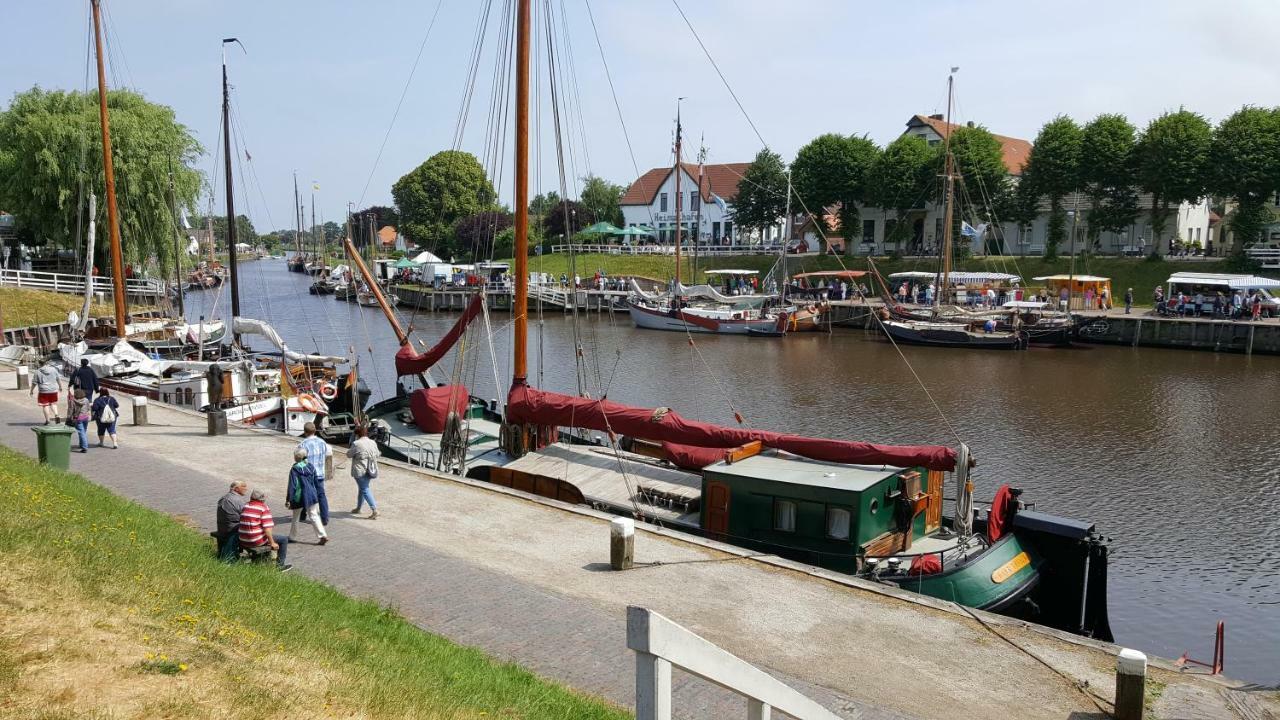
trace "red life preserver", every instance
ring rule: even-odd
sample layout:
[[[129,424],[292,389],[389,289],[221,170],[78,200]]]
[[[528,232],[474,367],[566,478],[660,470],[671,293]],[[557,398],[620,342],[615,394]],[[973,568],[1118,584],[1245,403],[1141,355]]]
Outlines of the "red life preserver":
[[[297,396],[300,405],[307,411],[318,414],[323,412],[322,406],[316,398],[309,394],[301,394]]]
[[[325,401],[333,401],[338,395],[338,390],[336,385],[327,381],[322,381],[317,384],[317,388],[320,395]]]

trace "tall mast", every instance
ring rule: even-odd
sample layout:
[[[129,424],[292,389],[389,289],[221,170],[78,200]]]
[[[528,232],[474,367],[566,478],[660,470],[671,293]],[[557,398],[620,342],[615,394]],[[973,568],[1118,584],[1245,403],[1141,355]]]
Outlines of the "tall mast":
[[[788,277],[787,270],[787,247],[791,239],[792,229],[791,196],[792,192],[791,177],[791,168],[787,170],[787,190],[784,231],[784,238],[780,250],[779,266],[781,278],[779,296],[781,301],[785,302]]]
[[[953,67],[948,77],[948,95],[946,121],[946,134],[944,138],[944,171],[946,186],[942,245],[943,253],[941,286],[934,295],[934,308],[938,306],[940,296],[949,292],[949,278],[952,268],[952,234],[954,181],[953,172],[953,160],[950,150],[952,132],[951,117],[953,93],[954,74],[959,68]]]
[[[294,211],[295,221],[295,252],[297,253],[299,262],[301,262],[303,253],[300,234],[301,232],[300,209],[300,199],[297,182],[297,174],[295,171],[293,178],[295,201]]]
[[[702,192],[704,185],[704,164],[706,156],[705,137],[701,139],[698,155],[698,170],[697,193],[699,200],[696,207],[694,237],[692,248],[692,262],[691,273],[696,278],[697,268],[698,252],[701,239],[701,218],[703,201]]]
[[[318,251],[320,247],[320,240],[316,232],[316,222],[315,203],[314,192],[311,193],[311,232],[313,244],[317,247]],[[323,268],[325,264],[323,253],[321,251],[320,267]]]
[[[223,118],[226,198],[226,214],[228,255],[230,268],[232,324],[234,329],[235,320],[240,314],[236,239],[236,230],[231,152],[231,137],[229,123],[229,87],[227,75],[226,53],[225,45],[232,42],[238,42],[237,38],[223,38],[222,82],[223,86]],[[239,333],[233,333],[234,343],[239,345]]]
[[[678,98],[677,105],[677,120],[675,144],[675,161],[674,165],[675,189],[675,269],[673,293],[677,292],[681,279],[681,206],[681,152],[682,132],[679,103],[684,98]]]
[[[120,232],[118,223],[112,148],[107,107],[107,96],[101,24],[100,0],[91,0],[95,37],[95,45],[103,152],[112,273],[114,309],[117,337],[123,338],[126,333],[125,287]]]
[[[182,284],[181,267],[181,260],[182,251],[181,234],[178,229],[177,221],[176,198],[172,168],[172,162],[170,158],[170,169],[168,178],[169,184],[169,194],[171,217],[174,223],[175,235],[174,241],[175,245],[174,268],[179,314],[179,321],[185,321],[184,292]]]
[[[514,180],[515,226],[514,270],[515,274],[513,364],[513,385],[524,385],[527,380],[527,317],[528,267],[529,105],[530,82],[531,0],[519,0],[517,13],[515,150],[515,176]]]

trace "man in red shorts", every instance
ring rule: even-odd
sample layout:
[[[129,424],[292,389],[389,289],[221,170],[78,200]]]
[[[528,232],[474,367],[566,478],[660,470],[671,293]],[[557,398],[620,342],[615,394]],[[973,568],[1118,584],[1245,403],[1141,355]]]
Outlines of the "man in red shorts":
[[[58,405],[62,388],[61,377],[54,362],[48,362],[36,371],[31,390],[32,396],[38,393],[37,400],[43,414],[46,426],[51,423],[50,415],[53,423],[61,422],[58,412]]]

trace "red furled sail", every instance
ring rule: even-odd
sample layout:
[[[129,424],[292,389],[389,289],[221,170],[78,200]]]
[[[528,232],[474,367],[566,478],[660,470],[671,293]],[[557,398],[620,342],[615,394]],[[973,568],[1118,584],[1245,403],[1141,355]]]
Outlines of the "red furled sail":
[[[404,345],[396,352],[395,360],[396,369],[399,376],[416,374],[424,372],[436,364],[456,343],[466,328],[481,312],[483,300],[481,294],[475,294],[461,316],[450,330],[432,347],[422,354],[417,354],[409,343]]]
[[[993,499],[989,514],[987,533],[989,541],[994,543],[1006,534],[1012,525],[1013,517],[1017,511],[1017,500],[1009,486],[1005,484],[998,489]]]
[[[732,448],[759,440],[763,445],[815,460],[852,464],[887,465],[902,467],[922,466],[931,470],[951,471],[957,462],[954,449],[941,446],[898,446],[815,438],[766,431],[724,427],[708,423],[686,420],[671,410],[638,408],[617,403],[542,391],[521,383],[512,387],[508,400],[507,413],[511,422],[584,428],[676,445],[675,449],[685,453],[687,463],[710,457],[709,464],[724,457],[694,451]]]
[[[462,385],[442,385],[430,388],[420,388],[410,395],[410,409],[415,423],[420,430],[427,433],[444,433],[449,412],[453,412],[461,416],[465,413],[468,405],[469,397],[467,388]]]

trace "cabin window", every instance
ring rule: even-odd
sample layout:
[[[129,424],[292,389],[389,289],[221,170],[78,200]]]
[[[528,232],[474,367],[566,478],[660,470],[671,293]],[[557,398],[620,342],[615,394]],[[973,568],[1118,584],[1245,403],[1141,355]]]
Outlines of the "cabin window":
[[[186,405],[193,405],[193,392],[191,388],[185,388],[183,392],[184,392],[184,401]]]
[[[795,532],[796,514],[796,502],[788,500],[774,499],[774,530],[782,532]]]
[[[839,540],[848,540],[850,537],[850,530],[851,514],[848,509],[842,508],[828,507],[826,516],[827,536],[829,538]]]
[[[870,499],[869,512],[874,515],[879,510],[879,503],[877,498]]]

